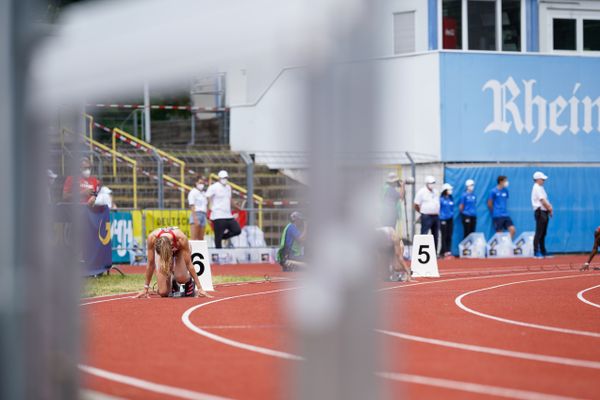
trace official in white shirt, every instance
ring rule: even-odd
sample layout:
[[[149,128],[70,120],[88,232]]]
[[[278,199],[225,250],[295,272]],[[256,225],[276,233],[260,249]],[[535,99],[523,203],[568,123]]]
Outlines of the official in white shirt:
[[[228,173],[224,169],[218,172],[219,181],[211,184],[206,192],[207,197],[211,202],[211,214],[210,218],[213,222],[215,235],[215,248],[222,248],[222,240],[231,238],[240,234],[241,229],[238,223],[233,217],[231,210],[232,189],[228,182]]]
[[[205,231],[208,200],[204,191],[204,184],[202,178],[199,176],[195,183],[195,187],[191,189],[188,195],[188,203],[191,209],[190,221],[191,233],[191,240],[203,240]]]
[[[543,186],[548,177],[543,173],[538,171],[533,174],[534,183],[531,194],[531,200],[534,211],[534,215],[536,223],[536,227],[534,239],[534,254],[536,258],[544,258],[547,254],[545,244],[545,240],[549,219],[553,214],[553,208],[549,201],[545,190]]]
[[[438,191],[433,187],[437,180],[432,176],[426,176],[425,181],[425,186],[420,189],[415,195],[414,204],[415,210],[421,214],[421,235],[426,234],[431,230],[434,239],[434,243],[437,251],[440,220],[439,222],[440,202],[440,197]]]

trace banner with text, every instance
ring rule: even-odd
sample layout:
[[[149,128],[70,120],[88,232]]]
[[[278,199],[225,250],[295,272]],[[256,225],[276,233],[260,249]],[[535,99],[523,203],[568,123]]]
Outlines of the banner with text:
[[[600,61],[598,57],[461,53],[441,52],[440,57],[440,80],[442,161],[547,161],[596,162],[600,160]]]

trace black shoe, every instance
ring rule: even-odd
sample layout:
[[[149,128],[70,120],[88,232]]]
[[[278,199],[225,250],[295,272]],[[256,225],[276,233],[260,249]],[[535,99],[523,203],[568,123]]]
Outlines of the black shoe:
[[[195,283],[193,279],[191,278],[190,277],[189,281],[184,284],[184,297],[193,297],[195,294]]]

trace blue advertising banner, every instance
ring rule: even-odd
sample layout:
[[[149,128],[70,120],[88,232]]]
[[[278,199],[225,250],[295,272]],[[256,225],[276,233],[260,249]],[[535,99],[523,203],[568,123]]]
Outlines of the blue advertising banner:
[[[533,55],[523,55],[440,52],[440,80],[442,161],[545,161],[590,162],[600,161],[600,72],[600,57]]]
[[[91,208],[83,205],[85,210],[84,215],[84,221],[86,234],[85,238],[84,247],[85,247],[83,256],[86,264],[89,275],[95,275],[106,271],[112,265],[111,252],[111,237],[110,216],[108,206],[95,207]]]
[[[111,211],[110,214],[112,238],[112,263],[130,263],[130,250],[133,249],[134,245],[133,220],[131,212],[115,211]]]
[[[54,232],[59,237],[55,237],[56,244],[62,246],[72,249],[73,243],[81,243],[82,249],[78,250],[72,250],[75,257],[81,260],[82,266],[85,270],[81,271],[86,275],[96,275],[104,272],[111,267],[112,263],[111,256],[111,236],[110,219],[108,207],[104,206],[91,208],[85,205],[60,203],[56,205],[55,211]],[[72,223],[72,217],[77,214],[77,218],[81,225],[79,229],[74,229]],[[81,241],[74,241],[72,235],[78,232]]]
[[[554,215],[550,220],[545,244],[550,253],[590,252],[592,247],[594,230],[600,223],[600,209],[597,205],[600,197],[600,187],[596,184],[600,179],[600,167],[472,167],[468,168],[448,167],[445,170],[445,181],[455,186],[454,195],[456,205],[452,245],[453,253],[458,255],[458,244],[463,238],[463,228],[458,209],[459,200],[465,189],[465,180],[470,179],[476,180],[474,193],[477,197],[477,219],[476,232],[482,232],[488,240],[494,233],[491,216],[486,204],[491,189],[496,186],[498,175],[506,175],[510,183],[509,189],[508,211],[518,234],[527,231],[535,231],[534,211],[531,204],[532,176],[535,171],[542,170],[549,178],[543,185],[554,208]]]

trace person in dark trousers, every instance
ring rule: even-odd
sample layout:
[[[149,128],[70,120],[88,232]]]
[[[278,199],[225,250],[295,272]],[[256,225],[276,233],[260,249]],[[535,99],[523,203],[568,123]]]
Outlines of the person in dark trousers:
[[[549,219],[553,214],[553,206],[549,203],[547,194],[543,186],[548,177],[543,173],[537,170],[533,175],[534,184],[532,188],[531,197],[531,201],[534,212],[534,216],[536,223],[536,227],[534,239],[534,257],[538,258],[542,258],[547,256],[545,241]]]
[[[497,186],[491,190],[488,200],[488,207],[492,215],[493,224],[496,232],[503,232],[507,230],[510,234],[511,238],[513,238],[516,232],[513,222],[508,213],[508,207],[509,192],[507,188],[509,184],[507,176],[500,175],[497,179]]]
[[[234,218],[231,209],[232,189],[228,182],[228,174],[224,169],[218,172],[219,181],[212,184],[206,192],[206,197],[211,201],[211,213],[210,217],[213,222],[215,237],[215,248],[222,248],[222,240],[231,238],[240,234],[241,229],[238,223]]]
[[[453,228],[454,206],[454,200],[452,194],[453,188],[450,184],[446,183],[442,187],[442,192],[440,198],[440,214],[439,212],[441,235],[441,248],[439,253],[440,257],[451,257],[451,251]]]
[[[585,271],[590,269],[590,264],[594,257],[597,253],[600,246],[600,226],[598,227],[597,227],[594,233],[594,242],[593,246],[592,251],[586,263],[581,267],[580,271]],[[600,269],[600,268],[596,267],[597,268],[593,268],[596,270]]]
[[[439,224],[439,214],[440,208],[439,193],[435,188],[436,179],[432,176],[426,176],[425,181],[425,186],[420,189],[416,194],[414,201],[415,210],[421,214],[421,234],[423,235],[427,234],[430,230],[434,240],[434,244],[437,252],[438,246]]]
[[[463,234],[465,239],[470,233],[475,232],[477,219],[476,214],[476,208],[477,198],[474,192],[474,186],[475,182],[471,179],[467,179],[465,183],[466,188],[461,197],[459,203],[459,209],[463,226]]]

